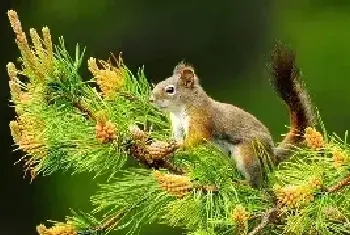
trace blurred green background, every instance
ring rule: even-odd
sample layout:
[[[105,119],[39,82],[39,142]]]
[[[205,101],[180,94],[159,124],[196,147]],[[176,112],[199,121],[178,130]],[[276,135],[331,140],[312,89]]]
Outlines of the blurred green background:
[[[223,0],[216,3],[212,1],[191,1],[179,0],[175,1],[109,0],[22,0],[2,1],[0,10],[1,24],[1,51],[0,56],[1,94],[1,128],[0,189],[1,193],[0,222],[0,235],[35,235],[35,225],[48,220],[63,220],[64,216],[70,215],[70,208],[90,211],[89,196],[95,193],[97,180],[86,174],[72,176],[68,174],[57,173],[49,177],[40,177],[32,183],[23,178],[21,165],[12,165],[20,156],[10,151],[12,142],[7,124],[14,116],[13,110],[8,107],[9,94],[5,66],[8,61],[15,61],[19,55],[7,20],[6,11],[11,8],[18,11],[23,26],[28,31],[30,27],[39,28],[48,25],[56,42],[59,35],[63,35],[72,53],[76,42],[87,47],[87,57],[91,56],[106,59],[110,52],[117,53],[122,51],[125,62],[134,71],[144,64],[146,73],[151,82],[155,83],[170,75],[173,67],[178,61],[185,59],[196,67],[203,86],[211,96],[218,100],[240,106],[260,118],[270,129],[276,141],[281,140],[280,134],[285,133],[289,121],[286,108],[278,98],[269,84],[265,64],[270,50],[275,39],[280,39],[296,50],[298,63],[302,69],[309,91],[315,104],[321,112],[322,118],[330,132],[335,132],[342,136],[348,127],[347,122],[350,117],[348,89],[350,82],[350,0],[299,0],[289,1],[267,0]],[[142,229],[141,234],[154,234],[158,233],[179,234],[179,230],[169,230],[167,226],[151,225]],[[89,77],[85,64],[81,72]]]

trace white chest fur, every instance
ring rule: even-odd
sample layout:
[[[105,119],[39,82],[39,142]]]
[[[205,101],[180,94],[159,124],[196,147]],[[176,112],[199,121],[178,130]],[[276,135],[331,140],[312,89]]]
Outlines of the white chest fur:
[[[184,108],[178,111],[174,111],[170,112],[170,118],[172,126],[172,133],[173,137],[178,143],[182,143],[184,139],[184,137],[188,134],[189,130],[189,117],[186,112]]]

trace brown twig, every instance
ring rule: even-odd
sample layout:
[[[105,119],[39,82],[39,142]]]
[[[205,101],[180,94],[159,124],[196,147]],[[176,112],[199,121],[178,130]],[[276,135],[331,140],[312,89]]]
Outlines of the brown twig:
[[[96,228],[97,231],[108,231],[114,228],[118,222],[119,219],[123,217],[125,213],[121,212],[122,213],[117,213],[117,214],[110,217],[105,220],[101,225]]]
[[[169,170],[172,173],[180,175],[185,173],[185,170],[171,162],[170,158],[171,158],[177,149],[179,149],[179,145],[173,141],[158,141],[151,138],[148,133],[141,129],[137,126],[130,126],[131,139],[128,147],[126,147],[132,157],[136,159],[140,163],[145,166],[152,169],[152,168],[157,170],[161,168]]]
[[[117,213],[107,218],[103,221],[100,223],[102,224],[82,231],[77,232],[77,235],[88,235],[99,234],[99,232],[107,233],[113,229],[117,224],[120,219],[125,216],[126,213],[124,212],[119,212],[121,213]]]
[[[280,210],[276,207],[275,207],[268,210],[263,214],[262,218],[261,223],[256,226],[248,235],[255,235],[262,231],[265,227],[267,225],[272,221],[272,214],[275,213],[276,213]]]
[[[151,162],[146,159],[145,158],[143,155],[139,154],[135,154],[131,153],[131,156],[135,158],[139,163],[148,168],[153,169],[165,169],[169,171],[171,173],[179,175],[182,175],[186,173],[185,169],[182,168],[177,166],[174,164],[168,159],[167,158],[163,159],[158,159]]]
[[[169,172],[176,174],[182,175],[186,173],[186,171],[184,169],[174,165],[173,163],[168,160],[167,160],[165,161],[164,162],[162,168],[169,170]]]
[[[92,112],[85,107],[84,106],[81,102],[82,101],[76,101],[74,102],[73,103],[73,107],[77,108],[81,113],[86,115],[88,118],[89,119],[94,120],[95,118]]]
[[[166,169],[175,174],[180,174],[180,175],[185,173],[184,169],[181,168],[172,163],[169,158],[172,156],[176,149],[176,147],[170,151],[165,153],[161,158],[157,153],[154,157],[153,154],[154,153],[150,153],[147,148],[151,145],[153,141],[151,140],[152,141],[148,141],[145,143],[133,143],[129,146],[126,148],[130,151],[130,155],[135,159],[141,164],[146,167],[152,169]]]
[[[346,177],[334,185],[328,188],[327,187],[327,192],[336,192],[345,187],[346,187],[350,185],[350,175],[347,175]]]

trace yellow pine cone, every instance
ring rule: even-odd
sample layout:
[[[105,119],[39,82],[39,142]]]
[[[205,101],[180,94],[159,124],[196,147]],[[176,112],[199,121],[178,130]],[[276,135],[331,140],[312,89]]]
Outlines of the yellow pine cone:
[[[43,37],[43,41],[45,46],[46,57],[44,61],[43,62],[45,66],[46,64],[46,72],[51,72],[50,69],[52,70],[53,68],[53,62],[54,58],[53,53],[53,47],[51,35],[50,30],[48,27],[43,27],[42,30]]]
[[[278,206],[281,207],[285,207],[296,208],[302,205],[302,204],[306,204],[314,200],[314,195],[313,195],[315,188],[312,188],[308,182],[307,184],[298,186],[293,185],[281,187],[275,187],[275,191],[278,201]],[[317,185],[318,181],[317,180],[315,184],[317,188]]]
[[[100,88],[102,92],[103,97],[109,99],[114,98],[115,93],[121,89],[124,85],[124,78],[123,80],[124,72],[124,68],[123,66],[119,61],[117,66],[116,67],[112,65],[109,63],[103,61],[99,61],[99,63],[102,67],[102,69],[100,69],[97,63],[96,59],[91,57],[88,61],[88,67],[90,71],[94,76],[96,78],[96,82]]]
[[[191,182],[189,177],[180,175],[168,174],[162,174],[162,173],[158,171],[154,171],[154,176],[162,189],[166,191],[170,194],[179,198],[181,198],[185,196],[191,192],[193,188],[193,186]]]
[[[33,117],[26,115],[20,115],[16,121],[11,121],[10,126],[11,134],[13,137],[14,142],[18,145],[18,148],[24,151],[31,156],[25,159],[25,171],[29,172],[32,180],[37,176],[36,168],[37,164],[47,155],[47,150],[46,146],[45,141],[41,134],[42,126],[43,124],[37,119]]]
[[[12,62],[9,62],[7,65],[7,69],[8,75],[10,79],[10,81],[17,81],[18,79],[17,77],[18,71],[15,66]]]
[[[78,235],[78,232],[76,228],[72,223],[69,222],[65,223],[58,223],[53,226],[54,227],[48,228],[44,225],[38,225],[36,228],[37,233],[40,235]]]
[[[313,177],[309,180],[309,183],[308,183],[311,188],[314,189],[320,189],[322,187],[323,183],[322,178],[320,177],[315,176]]]
[[[238,225],[240,228],[244,228],[247,221],[248,221],[249,217],[249,212],[246,211],[244,207],[240,206],[237,206],[232,212],[231,216],[233,221],[235,221]]]
[[[11,62],[9,62],[7,66],[7,69],[10,80],[9,83],[10,90],[12,101],[13,101],[17,104],[20,103],[25,104],[23,103],[28,103],[31,99],[31,94],[30,96],[29,92],[22,91],[19,79],[18,79],[17,75],[19,72],[16,68],[14,64]]]
[[[333,161],[335,162],[332,164],[336,167],[340,167],[349,163],[350,158],[349,157],[344,151],[339,148],[335,148],[332,152]]]
[[[30,45],[28,41],[25,33],[22,28],[17,12],[9,9],[8,14],[9,20],[15,34],[16,38],[16,44],[17,44],[22,56],[22,61],[24,65],[24,70],[29,73],[34,75],[42,81],[48,74],[52,72],[53,68],[53,57],[52,42],[51,37],[50,30],[46,27],[42,29],[43,33],[43,38],[41,39],[39,35],[34,28],[30,30],[30,34],[32,41],[34,45]],[[41,42],[43,40],[45,48]]]
[[[19,147],[22,150],[34,156],[46,156],[45,146],[45,142],[41,134],[41,130],[43,129],[44,124],[38,119],[29,115],[20,115],[16,121],[11,121],[10,124],[11,135],[12,135],[15,142]]]
[[[318,150],[323,148],[325,144],[324,141],[322,134],[315,129],[310,127],[309,127],[305,129],[305,133],[304,136],[307,146],[313,150]]]
[[[111,142],[117,138],[116,133],[116,125],[109,121],[102,122],[104,121],[98,121],[95,128],[96,132],[96,135],[97,139],[103,143]]]

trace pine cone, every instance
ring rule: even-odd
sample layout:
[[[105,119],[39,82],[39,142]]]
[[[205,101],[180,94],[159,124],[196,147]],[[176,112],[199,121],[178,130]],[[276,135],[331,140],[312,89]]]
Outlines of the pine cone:
[[[179,198],[181,198],[188,194],[188,193],[192,191],[193,187],[193,186],[189,178],[190,177],[180,175],[168,174],[163,174],[158,171],[154,171],[154,176],[162,189],[166,191],[170,194]]]
[[[332,155],[335,167],[340,167],[349,163],[349,156],[342,150],[338,148],[337,148],[332,151]]]
[[[144,141],[135,141],[135,143],[131,144],[130,149],[129,147],[130,153],[130,154],[140,161],[147,164],[150,167],[161,167],[161,166],[171,155],[176,149],[177,147],[174,143],[170,142],[162,141],[156,141],[149,143],[148,143]]]
[[[129,148],[130,154],[137,159],[142,161],[144,160],[145,152],[145,144],[139,143],[137,144],[131,144]]]
[[[78,235],[77,229],[76,228],[73,224],[68,222],[69,223],[58,223],[53,226],[54,227],[48,228],[43,225],[38,225],[36,229],[39,235]]]
[[[315,177],[317,176],[313,177],[309,180],[309,184],[311,188],[315,189],[319,189],[321,188],[323,184],[322,179],[321,177]]]
[[[97,139],[103,143],[106,143],[111,142],[116,139],[116,129],[115,124],[114,124],[109,121],[104,122],[100,121],[98,121],[95,128],[96,132],[96,135]]]
[[[323,148],[325,144],[324,141],[322,134],[314,129],[314,128],[309,127],[305,129],[305,133],[304,135],[307,146],[311,148],[313,150],[318,150]]]
[[[245,227],[246,223],[247,222],[249,218],[249,214],[245,209],[245,208],[241,206],[237,206],[233,211],[231,215],[232,216],[232,220],[236,222],[237,223],[239,228],[242,229]]]
[[[315,189],[310,186],[310,183],[309,183],[305,185],[295,186],[294,185],[282,187],[275,187],[275,192],[277,196],[278,202],[279,207],[285,207],[296,208],[303,204],[309,203],[310,202],[314,200],[314,195],[313,193]]]
[[[167,159],[171,153],[172,153],[175,151],[176,147],[173,143],[171,143],[164,141],[155,141],[150,144],[145,146],[145,159],[150,163],[155,162],[153,161],[163,160]]]
[[[117,65],[119,66],[114,66],[110,63],[102,61],[99,61],[99,65],[103,68],[100,69],[95,58],[89,58],[88,63],[88,68],[92,74],[93,74],[96,79],[96,81],[102,92],[103,97],[109,99],[113,99],[117,91],[121,90],[124,85],[125,82],[123,77],[124,71],[125,73],[124,68],[121,63]]]

